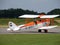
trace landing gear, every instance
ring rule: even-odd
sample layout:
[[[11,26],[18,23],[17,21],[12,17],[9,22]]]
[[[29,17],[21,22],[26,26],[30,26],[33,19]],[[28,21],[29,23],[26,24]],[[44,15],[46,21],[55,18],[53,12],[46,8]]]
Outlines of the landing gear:
[[[46,34],[48,31],[47,29],[43,29]],[[42,32],[42,30],[40,29],[38,29],[38,32]]]
[[[44,29],[44,32],[47,33],[49,31],[46,29]]]
[[[38,32],[41,32],[41,29],[39,29]]]

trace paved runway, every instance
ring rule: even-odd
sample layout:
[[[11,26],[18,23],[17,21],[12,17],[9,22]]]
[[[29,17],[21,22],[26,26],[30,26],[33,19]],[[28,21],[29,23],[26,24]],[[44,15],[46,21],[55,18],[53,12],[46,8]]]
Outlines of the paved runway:
[[[0,34],[60,34],[60,27],[56,27],[58,28],[50,29],[49,28],[48,33],[44,33],[43,29],[41,33],[38,32],[38,29],[26,29],[17,31],[13,32],[15,31],[11,32],[13,31],[7,31],[7,28],[0,28]]]

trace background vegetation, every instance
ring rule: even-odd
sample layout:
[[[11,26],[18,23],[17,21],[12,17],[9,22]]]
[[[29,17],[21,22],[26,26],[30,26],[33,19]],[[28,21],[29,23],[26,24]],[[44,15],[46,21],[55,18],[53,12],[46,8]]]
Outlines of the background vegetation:
[[[17,17],[25,14],[41,14],[37,12],[36,12],[32,10],[33,11],[28,10],[24,10],[20,8],[21,9],[16,9],[10,8],[12,9],[8,9],[0,10],[0,18],[19,18]],[[49,16],[49,14],[54,15],[55,14],[59,14],[60,16],[60,9],[54,9],[47,13]],[[40,12],[45,14],[47,14],[44,12]]]

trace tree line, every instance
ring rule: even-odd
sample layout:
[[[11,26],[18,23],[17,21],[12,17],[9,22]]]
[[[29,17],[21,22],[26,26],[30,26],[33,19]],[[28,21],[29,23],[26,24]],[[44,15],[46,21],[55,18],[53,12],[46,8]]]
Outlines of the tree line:
[[[16,9],[10,8],[12,9],[8,9],[0,10],[0,18],[19,18],[17,17],[25,14],[36,14],[34,15],[38,14],[42,14],[37,12],[36,12],[32,10],[33,11],[29,10],[24,10],[20,8],[21,9]],[[55,9],[51,10],[51,11],[46,14],[48,15],[59,14],[60,16],[60,9]],[[45,14],[47,13],[42,12]]]
[[[9,9],[5,10],[7,9],[1,10],[0,11],[0,18],[19,18],[17,17],[25,14],[39,14],[36,12],[28,10],[24,10],[20,8],[21,9],[16,9],[10,8],[12,9]]]

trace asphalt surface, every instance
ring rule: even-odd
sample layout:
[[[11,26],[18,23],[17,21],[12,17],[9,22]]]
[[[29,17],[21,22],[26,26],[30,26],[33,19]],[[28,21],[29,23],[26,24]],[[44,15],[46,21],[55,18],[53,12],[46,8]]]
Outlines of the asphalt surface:
[[[60,34],[60,27],[56,27],[58,28],[49,29],[48,32],[49,33],[44,33],[44,31],[43,29],[41,33],[38,32],[38,29],[26,29],[15,31],[7,31],[7,28],[0,28],[0,34]]]

